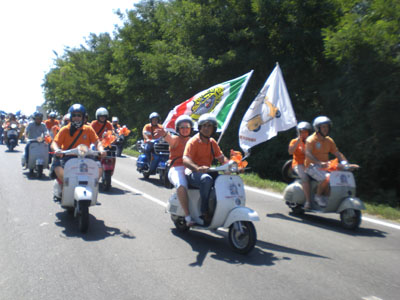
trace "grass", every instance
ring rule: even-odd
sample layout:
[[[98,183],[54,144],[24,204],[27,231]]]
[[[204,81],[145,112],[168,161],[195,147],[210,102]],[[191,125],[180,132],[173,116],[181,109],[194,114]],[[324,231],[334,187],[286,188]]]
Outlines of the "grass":
[[[282,193],[287,185],[287,184],[279,181],[275,181],[261,178],[255,173],[246,173],[240,175],[246,185],[279,193]],[[369,200],[362,198],[363,201],[366,207],[366,213],[371,215],[375,215],[386,219],[395,221],[400,222],[400,208],[394,208],[386,204],[380,204],[365,202]],[[133,156],[137,157],[140,153],[138,151],[131,149],[124,149],[123,153]]]

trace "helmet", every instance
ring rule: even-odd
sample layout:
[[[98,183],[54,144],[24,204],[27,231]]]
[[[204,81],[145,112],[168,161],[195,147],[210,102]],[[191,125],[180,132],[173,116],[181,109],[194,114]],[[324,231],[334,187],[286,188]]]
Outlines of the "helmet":
[[[73,112],[78,112],[82,114],[82,118],[81,121],[77,122],[77,121],[72,122],[72,119],[71,121],[71,125],[77,128],[81,127],[83,124],[83,117],[85,116],[86,112],[86,110],[84,106],[80,104],[74,104],[69,108],[68,112],[70,115],[71,116]]]
[[[182,115],[178,117],[175,122],[175,129],[178,134],[179,132],[179,125],[184,122],[188,122],[190,125],[192,129],[194,125],[192,118],[190,116],[186,115]]]
[[[64,116],[62,120],[63,122],[68,121],[70,121],[70,113],[68,113],[65,115]]]
[[[56,113],[54,112],[50,112],[49,115],[50,118],[56,118]]]
[[[112,117],[112,122],[119,122],[119,121],[118,117],[114,117],[116,116]]]
[[[152,112],[149,116],[150,123],[153,118],[157,118],[160,123],[161,120],[160,115],[156,112]]]
[[[296,125],[297,134],[300,135],[300,131],[303,130],[307,130],[309,134],[311,133],[312,129],[311,124],[307,122],[303,121],[299,123],[298,123],[297,127]]]
[[[204,124],[208,122],[212,123],[212,124],[216,129],[218,125],[217,123],[217,120],[215,116],[209,113],[206,113],[201,115],[198,121],[198,126],[202,126]]]
[[[38,118],[43,119],[43,114],[37,111],[35,113],[34,111],[33,117],[34,119]]]
[[[324,116],[319,116],[313,120],[313,126],[315,131],[319,132],[320,126],[324,124],[328,124],[330,128],[332,126],[332,122],[331,121],[328,117]]]
[[[101,107],[96,110],[96,114],[95,115],[97,120],[100,116],[106,116],[108,119],[109,114],[107,109],[103,107]]]

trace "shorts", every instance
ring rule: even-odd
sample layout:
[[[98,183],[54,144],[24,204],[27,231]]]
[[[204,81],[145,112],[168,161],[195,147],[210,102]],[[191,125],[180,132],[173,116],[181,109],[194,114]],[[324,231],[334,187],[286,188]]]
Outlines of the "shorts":
[[[304,165],[297,165],[293,168],[294,170],[300,178],[302,182],[309,182],[310,180],[309,176],[305,173],[305,169]]]
[[[52,168],[53,170],[56,167],[62,166],[60,167],[64,168],[65,164],[69,159],[76,158],[76,156],[65,156],[61,158],[56,156],[55,156],[53,161]]]
[[[168,177],[169,181],[173,184],[175,188],[177,188],[181,186],[185,187],[185,189],[188,189],[188,184],[187,179],[185,175],[185,167],[183,166],[178,166],[176,167],[171,167],[168,173]]]
[[[329,172],[322,170],[321,170],[319,166],[314,164],[311,164],[305,171],[305,173],[312,177],[315,180],[319,182],[323,182],[328,177],[329,173]]]

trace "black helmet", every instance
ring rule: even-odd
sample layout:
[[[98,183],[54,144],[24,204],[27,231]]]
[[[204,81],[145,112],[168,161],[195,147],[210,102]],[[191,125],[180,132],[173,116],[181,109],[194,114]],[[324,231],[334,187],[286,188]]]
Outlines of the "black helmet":
[[[41,112],[37,111],[35,113],[34,111],[33,117],[34,119],[39,118],[42,120],[43,118],[43,114]]]

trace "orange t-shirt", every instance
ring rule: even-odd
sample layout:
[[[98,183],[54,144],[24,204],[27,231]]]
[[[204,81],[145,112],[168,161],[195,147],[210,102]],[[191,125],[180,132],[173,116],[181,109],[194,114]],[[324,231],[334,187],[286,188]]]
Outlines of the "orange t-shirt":
[[[99,121],[95,120],[89,125],[92,127],[99,138],[102,139],[104,132],[106,132],[110,130],[113,131],[114,129],[112,125],[109,121],[106,121],[104,128],[100,131],[101,128],[103,127],[104,123],[100,123]]]
[[[91,143],[95,143],[98,139],[98,137],[92,127],[84,124],[81,128],[77,129],[72,137],[70,135],[70,131],[71,123],[66,126],[62,127],[55,137],[54,141],[62,150],[66,150],[69,147],[81,130],[84,130],[80,136],[71,149],[76,147],[81,144],[83,144],[89,147]]]
[[[292,165],[292,167],[295,167],[297,165],[304,165],[305,157],[305,145],[303,141],[300,141],[300,142],[295,150],[293,154]],[[294,145],[297,142],[298,138],[294,139],[293,138],[290,142],[289,147]]]
[[[163,128],[161,124],[157,124],[157,126],[154,126],[150,123],[149,123],[145,125],[142,132],[145,142],[149,140],[155,139],[154,138],[154,134],[156,129],[161,128]],[[146,135],[148,135],[152,136],[149,139]],[[147,134],[145,135],[145,132]]]
[[[206,166],[210,167],[212,162],[213,158],[218,158],[224,155],[223,154],[220,149],[215,139],[211,138],[206,143],[202,141],[199,134],[194,135],[186,144],[183,156],[190,158],[193,162],[199,166]],[[213,147],[214,157],[211,150],[211,149],[211,145]]]
[[[328,136],[322,139],[318,139],[318,135],[314,132],[313,134],[306,139],[306,149],[309,149],[314,156],[321,162],[325,162],[329,161],[329,153],[333,154],[338,151],[338,150],[335,143],[332,138]],[[308,167],[310,165],[311,161],[310,159],[306,157],[305,160],[305,167]]]
[[[179,166],[183,166],[183,155],[186,144],[190,137],[187,137],[175,136],[171,138],[174,140],[175,144],[172,148],[170,145],[170,154],[169,158],[171,162],[175,159],[175,160],[172,166],[176,167]]]
[[[55,119],[54,120],[50,119],[48,119],[44,122],[48,130],[51,130],[52,127],[56,125],[59,125],[59,121]]]

